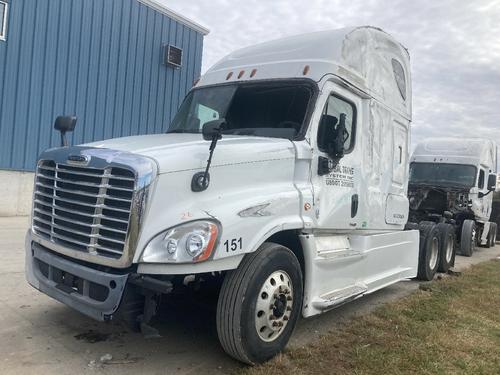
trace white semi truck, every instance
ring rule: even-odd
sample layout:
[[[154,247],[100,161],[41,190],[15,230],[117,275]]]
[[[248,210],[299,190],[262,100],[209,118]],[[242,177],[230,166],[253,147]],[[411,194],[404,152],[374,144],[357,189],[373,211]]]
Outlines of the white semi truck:
[[[221,283],[217,308],[217,331],[224,350],[236,359],[251,364],[267,360],[284,348],[300,315],[310,317],[407,278],[432,278],[440,239],[435,234],[404,229],[409,215],[408,186],[411,109],[411,88],[409,54],[403,46],[382,30],[371,27],[359,27],[301,35],[245,48],[228,55],[209,70],[186,97],[167,133],[114,139],[78,146],[67,146],[48,150],[39,157],[35,181],[32,225],[26,236],[26,272],[29,283],[40,291],[99,321],[123,317],[146,328],[160,301],[171,293],[215,281]],[[73,129],[75,118],[58,118],[55,126],[62,134]]]
[[[411,158],[408,196],[410,203],[410,223],[418,223],[432,229],[432,222],[439,226],[443,237],[441,243],[441,252],[446,255],[440,258],[439,271],[445,272],[453,265],[456,249],[464,256],[472,256],[476,245],[490,247],[496,243],[497,223],[489,221],[492,211],[493,193],[496,189],[497,177],[497,147],[493,141],[486,139],[441,138],[430,138],[418,144]]]

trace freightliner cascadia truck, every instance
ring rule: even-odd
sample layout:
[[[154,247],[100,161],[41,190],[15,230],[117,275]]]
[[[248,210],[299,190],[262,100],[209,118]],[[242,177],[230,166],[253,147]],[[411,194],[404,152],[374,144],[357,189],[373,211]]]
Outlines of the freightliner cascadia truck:
[[[445,272],[454,264],[455,252],[471,257],[477,246],[491,247],[495,245],[497,232],[497,224],[489,221],[492,211],[493,197],[497,181],[497,148],[493,141],[484,139],[431,138],[417,145],[411,158],[409,184],[410,223],[418,223],[421,230],[441,230],[441,251],[444,256],[440,258],[439,271]]]
[[[29,283],[41,292],[99,321],[122,319],[147,328],[162,299],[190,288],[220,283],[215,325],[222,346],[229,355],[250,365],[264,361],[274,356],[286,346],[299,316],[311,317],[389,285],[410,278],[432,279],[439,260],[440,232],[406,228],[409,212],[408,188],[411,110],[412,104],[409,55],[406,49],[390,35],[374,27],[359,27],[307,34],[261,44],[234,52],[214,65],[189,92],[166,133],[107,140],[78,146],[66,146],[65,133],[75,127],[75,117],[58,117],[55,127],[61,132],[62,147],[44,151],[38,159],[35,181],[32,224],[26,236],[26,272]]]

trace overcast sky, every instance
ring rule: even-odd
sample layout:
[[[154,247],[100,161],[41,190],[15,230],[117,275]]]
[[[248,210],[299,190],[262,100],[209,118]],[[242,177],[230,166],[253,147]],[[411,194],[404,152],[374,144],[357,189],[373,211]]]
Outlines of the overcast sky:
[[[413,81],[413,143],[430,136],[486,137],[494,139],[500,145],[500,0],[428,0],[410,1],[404,0],[388,1],[366,0],[272,0],[159,0],[172,9],[208,27],[211,32],[205,39],[203,61],[203,71],[232,50],[264,41],[301,33],[359,25],[371,25],[380,27],[391,34],[408,48],[411,56]]]

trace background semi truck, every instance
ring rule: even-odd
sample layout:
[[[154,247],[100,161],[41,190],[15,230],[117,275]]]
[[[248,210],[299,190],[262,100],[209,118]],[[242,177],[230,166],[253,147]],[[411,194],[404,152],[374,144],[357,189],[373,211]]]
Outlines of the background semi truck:
[[[106,320],[122,318],[147,330],[161,300],[190,289],[194,294],[216,285],[218,297],[216,325],[220,341],[227,354],[250,365],[270,359],[286,345],[299,316],[311,317],[406,278],[431,278],[439,255],[440,231],[405,230],[409,212],[408,185],[411,110],[411,86],[408,50],[386,33],[374,27],[360,27],[308,34],[265,43],[234,52],[213,66],[188,94],[166,134],[120,138],[79,146],[66,146],[45,151],[39,158],[35,182],[32,225],[26,236],[26,272],[29,283],[42,292],[95,319]],[[76,118],[62,117],[55,122],[65,144],[65,132],[73,130]]]
[[[489,221],[492,211],[493,193],[496,188],[497,148],[493,141],[484,139],[434,138],[418,144],[411,158],[409,188],[408,194],[410,203],[410,223],[417,223],[426,230],[431,230],[436,226],[441,229],[441,253],[445,255],[440,258],[438,270],[445,272],[453,265],[456,249],[464,256],[472,256],[476,245],[488,247],[495,245],[497,232],[497,223]]]
[[[490,220],[491,222],[495,222],[497,225],[497,236],[498,238],[498,233],[500,230],[500,191],[498,191],[498,182],[497,184],[497,192],[496,190],[493,194],[492,208],[492,212],[490,216]]]

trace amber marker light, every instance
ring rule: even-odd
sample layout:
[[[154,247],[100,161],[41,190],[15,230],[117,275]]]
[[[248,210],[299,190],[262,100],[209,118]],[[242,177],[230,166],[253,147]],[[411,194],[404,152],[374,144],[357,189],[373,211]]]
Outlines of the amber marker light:
[[[257,69],[254,69],[251,71],[250,78],[253,78],[255,75],[257,71]]]
[[[303,70],[303,74],[304,76],[308,74],[310,70],[310,66],[308,65],[306,65]]]
[[[233,73],[234,72],[229,72],[226,78],[226,80],[228,80],[232,77]]]
[[[212,223],[210,225],[210,239],[207,245],[207,247],[204,252],[197,257],[198,258],[192,259],[196,262],[201,262],[207,260],[211,255],[215,245],[218,235],[218,227],[216,224]]]
[[[241,71],[240,72],[238,76],[238,80],[239,79],[244,75],[245,71],[243,70]]]

